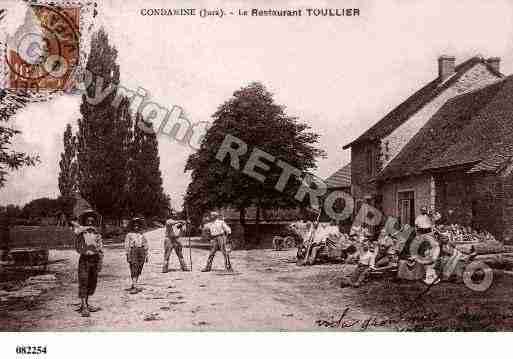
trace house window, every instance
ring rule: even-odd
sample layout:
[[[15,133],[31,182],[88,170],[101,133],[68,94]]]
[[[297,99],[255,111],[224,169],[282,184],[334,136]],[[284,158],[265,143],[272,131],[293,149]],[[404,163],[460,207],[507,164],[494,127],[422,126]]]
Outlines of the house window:
[[[402,191],[398,193],[398,211],[400,220],[402,225],[409,224],[413,226],[414,224],[415,214],[414,191]]]

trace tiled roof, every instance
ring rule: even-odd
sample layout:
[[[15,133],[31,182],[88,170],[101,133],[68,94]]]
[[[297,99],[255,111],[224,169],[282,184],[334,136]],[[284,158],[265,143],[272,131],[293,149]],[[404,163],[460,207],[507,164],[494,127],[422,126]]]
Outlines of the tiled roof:
[[[485,105],[480,109],[472,114],[472,118],[469,124],[459,133],[458,138],[441,156],[433,158],[425,167],[425,169],[433,169],[454,166],[476,162],[471,172],[482,170],[495,170],[512,155],[513,139],[513,76],[510,76],[496,84],[487,87],[481,91],[467,95],[473,97],[473,101],[484,101]]]
[[[486,171],[495,171],[513,155],[513,75],[482,88],[458,96],[448,101],[439,110],[378,176],[378,180],[382,180],[415,174],[425,171],[462,166],[467,166],[469,172]]]
[[[413,115],[433,99],[459,79],[463,74],[479,63],[483,64],[493,73],[499,77],[504,76],[492,67],[481,57],[476,56],[471,58],[455,67],[455,74],[443,81],[438,77],[420,89],[391,111],[383,118],[354,141],[342,147],[346,149],[357,143],[367,141],[371,141],[385,137],[408,120]]]
[[[338,170],[327,178],[325,182],[328,188],[336,188],[351,187],[351,162]]]

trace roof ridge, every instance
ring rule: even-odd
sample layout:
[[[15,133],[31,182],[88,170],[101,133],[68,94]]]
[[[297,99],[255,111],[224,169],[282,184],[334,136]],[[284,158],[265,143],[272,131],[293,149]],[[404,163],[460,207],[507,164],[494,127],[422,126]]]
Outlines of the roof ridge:
[[[491,70],[484,57],[477,55],[471,57],[455,66],[455,73],[447,79],[442,81],[439,76],[424,85],[418,90],[404,100],[390,111],[377,122],[354,140],[342,147],[346,149],[356,143],[364,141],[371,141],[378,137],[385,136],[390,133],[405,122],[416,113],[424,106],[432,100],[456,81],[466,72],[479,63],[486,64],[488,69]],[[492,73],[498,77],[504,76],[496,71]]]
[[[446,103],[448,103],[459,99],[462,97],[477,93],[477,92],[482,91],[486,89],[491,86],[497,85],[510,79],[513,78],[513,75],[507,75],[491,83],[484,84],[476,88],[474,88],[467,90],[460,94],[454,96],[447,100]]]
[[[510,96],[506,94],[513,93],[513,76],[509,76],[504,79],[482,87],[475,91],[469,91],[447,101],[443,105],[413,137],[400,152],[383,170],[379,176],[379,180],[384,180],[388,178],[402,177],[414,173],[420,173],[431,168],[438,168],[443,163],[450,166],[469,159],[475,161],[479,153],[471,154],[463,150],[463,146],[470,143],[467,137],[473,129],[478,136],[480,132],[476,130],[479,119],[488,117],[497,105],[492,105],[492,101],[509,101]],[[501,121],[502,115],[490,117],[490,121]],[[513,106],[508,106],[506,114],[513,113]],[[506,129],[509,136],[513,127],[513,123]],[[498,157],[493,153],[492,159]],[[499,139],[505,140],[502,134]],[[457,159],[455,153],[460,153]],[[504,151],[494,151],[495,153]]]

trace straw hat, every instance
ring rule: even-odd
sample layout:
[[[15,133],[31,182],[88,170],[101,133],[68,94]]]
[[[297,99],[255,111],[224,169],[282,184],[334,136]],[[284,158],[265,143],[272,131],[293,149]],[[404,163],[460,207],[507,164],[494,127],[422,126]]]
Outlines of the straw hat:
[[[94,221],[93,222],[92,226],[97,226],[99,225],[100,215],[96,212],[92,210],[88,210],[83,212],[82,212],[78,218],[78,222],[83,226],[89,225],[90,220]]]

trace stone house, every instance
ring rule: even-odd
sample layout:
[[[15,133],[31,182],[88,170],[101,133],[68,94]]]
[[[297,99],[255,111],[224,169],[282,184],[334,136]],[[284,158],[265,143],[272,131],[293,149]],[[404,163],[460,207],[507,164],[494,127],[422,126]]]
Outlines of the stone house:
[[[469,92],[449,100],[418,134],[412,139],[389,169],[390,173],[401,171],[429,175],[433,180],[433,191],[435,206],[441,213],[444,220],[449,223],[458,223],[489,231],[497,238],[510,243],[513,237],[513,76],[508,76],[502,80],[486,87]]]
[[[448,100],[442,107],[413,138],[378,177],[377,181],[385,194],[396,176],[408,175],[410,179],[430,178],[430,197],[434,206],[442,215],[442,219],[447,223],[457,223],[470,226],[479,230],[488,230],[498,239],[509,242],[513,239],[513,76],[509,76],[485,87],[474,90]]]
[[[429,173],[417,171],[417,166],[408,166],[408,170],[395,164],[403,159],[400,155],[411,141],[429,122],[448,100],[467,92],[499,81],[504,76],[499,72],[500,58],[491,58],[473,57],[456,66],[454,57],[442,56],[438,60],[438,76],[397,106],[382,119],[356,139],[342,148],[351,150],[351,193],[354,199],[356,209],[364,201],[383,211],[386,216],[398,217],[404,223],[413,223],[415,217],[420,211],[421,206],[426,205],[432,208],[435,206],[435,178]]]

